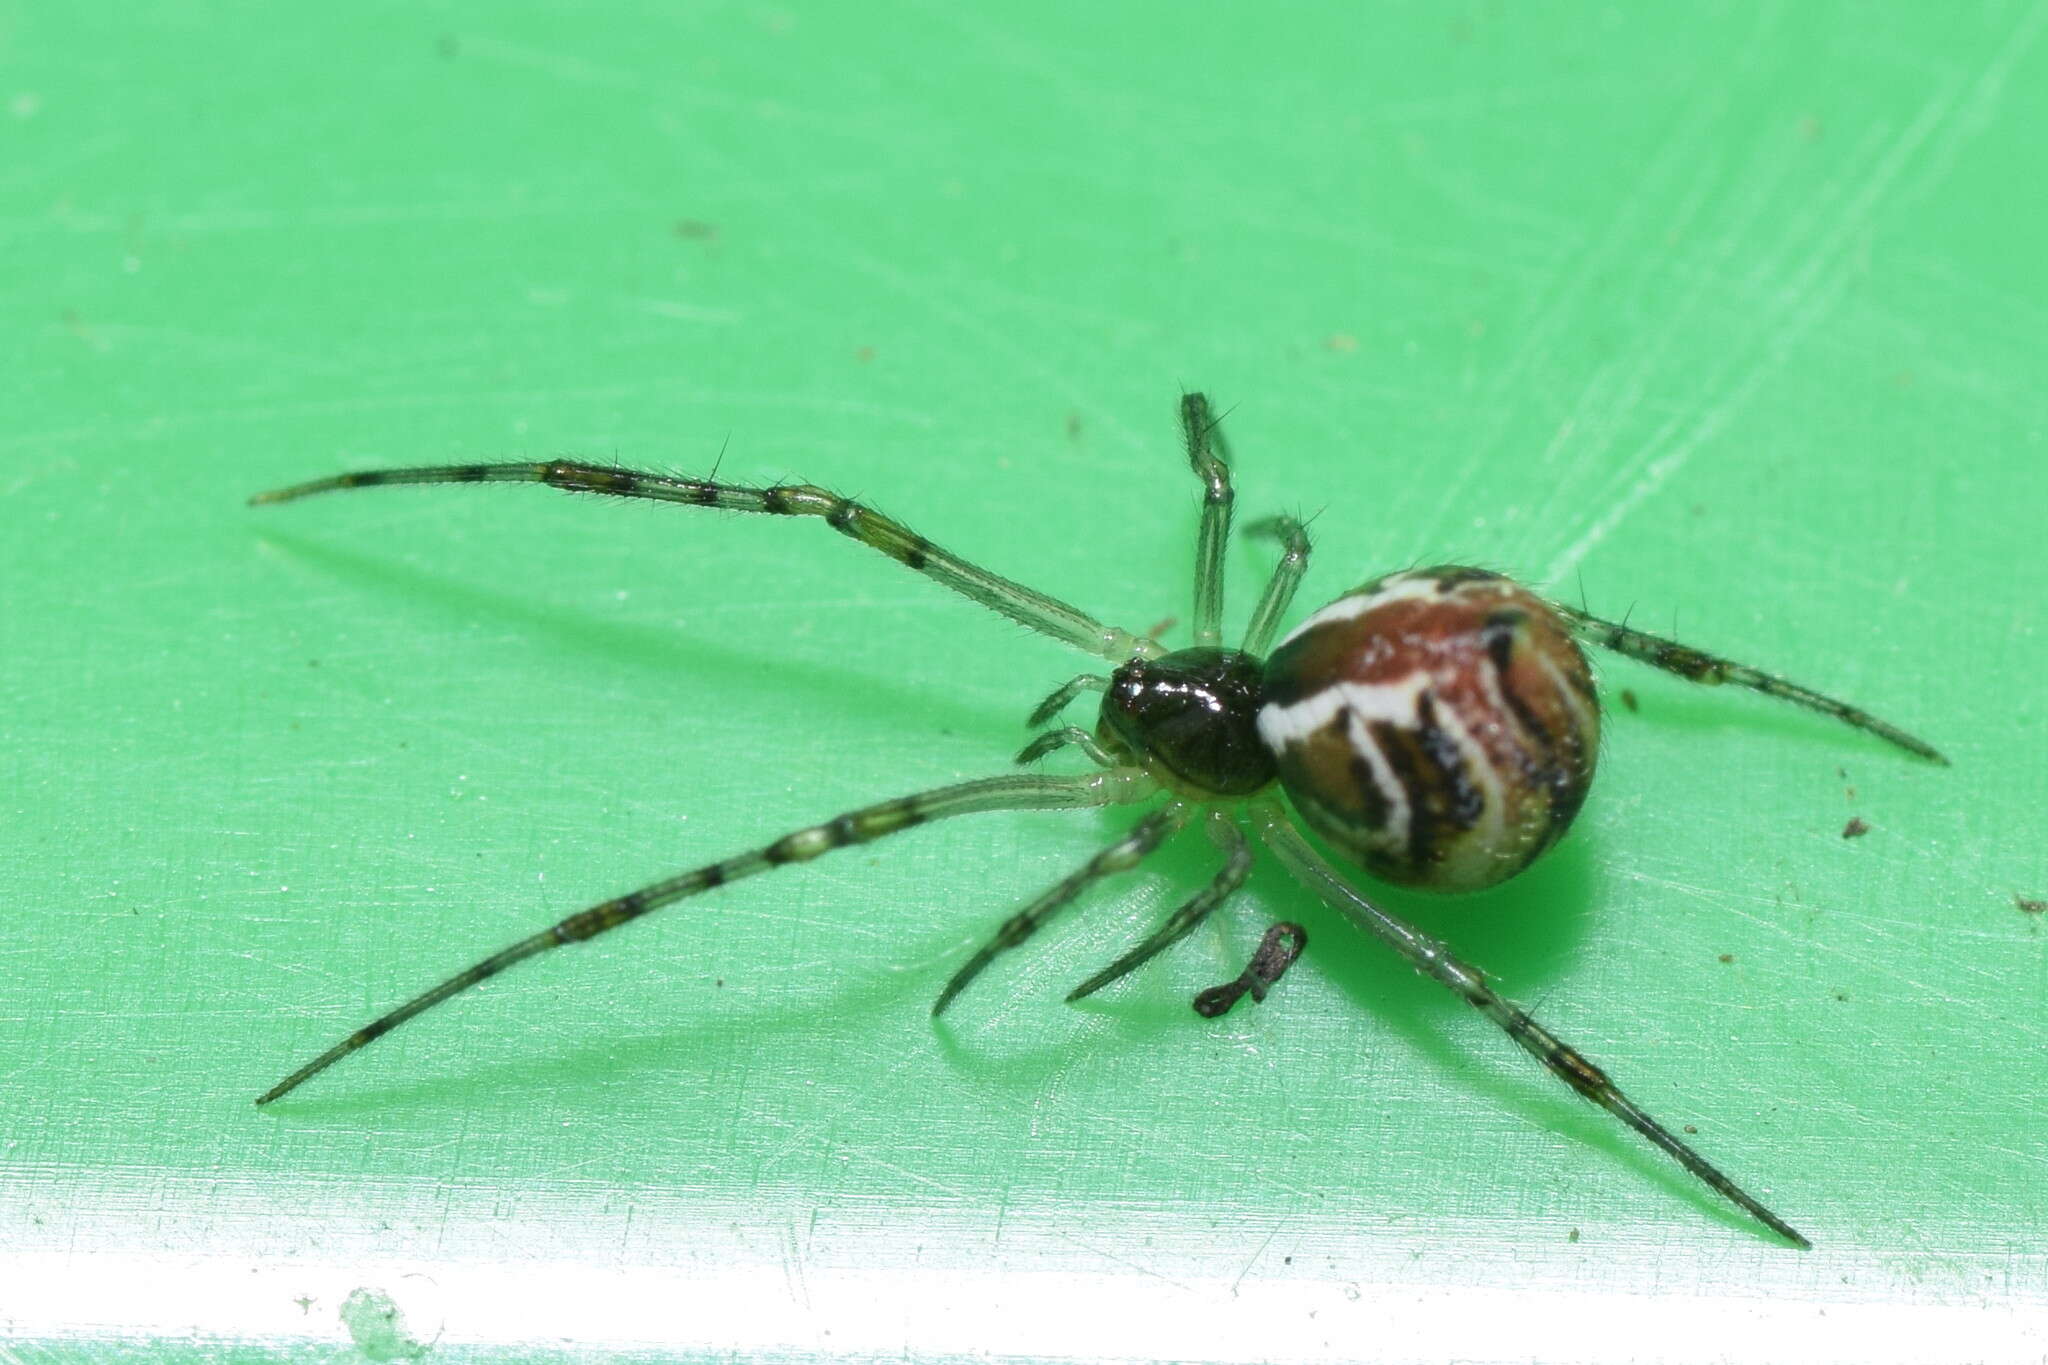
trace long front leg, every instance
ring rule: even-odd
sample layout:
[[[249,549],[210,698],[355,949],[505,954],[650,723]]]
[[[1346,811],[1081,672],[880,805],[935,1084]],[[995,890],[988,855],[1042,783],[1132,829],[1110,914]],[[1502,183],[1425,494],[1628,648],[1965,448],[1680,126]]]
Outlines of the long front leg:
[[[868,806],[790,834],[738,856],[705,865],[589,908],[485,958],[367,1025],[283,1079],[255,1101],[260,1106],[276,1100],[344,1058],[421,1013],[527,959],[563,945],[588,940],[664,906],[739,879],[791,863],[807,861],[828,851],[874,840],[939,819],[976,812],[1093,807],[1144,799],[1156,790],[1153,780],[1134,768],[1074,777],[1008,776],[951,785]]]
[[[251,505],[281,503],[332,491],[391,485],[535,483],[563,490],[775,515],[818,517],[842,534],[1039,633],[1114,662],[1160,653],[1158,644],[1101,622],[1072,606],[967,562],[865,505],[811,485],[748,486],[627,470],[575,461],[559,460],[536,463],[456,465],[353,472],[255,494]]]
[[[1551,603],[1580,639],[1707,686],[1731,683],[1813,710],[1874,734],[1900,748],[1943,765],[1950,761],[1928,743],[1854,706],[1763,671],[1747,666],[1557,603]]]
[[[1693,1175],[1794,1245],[1809,1249],[1809,1241],[1626,1097],[1604,1072],[1536,1022],[1525,1010],[1495,993],[1481,972],[1454,957],[1444,944],[1367,900],[1303,839],[1276,803],[1263,799],[1252,806],[1251,817],[1261,837],[1296,877],[1362,928],[1396,952],[1416,969],[1454,992],[1494,1022],[1549,1071],[1582,1096],[1607,1110],[1676,1160]]]

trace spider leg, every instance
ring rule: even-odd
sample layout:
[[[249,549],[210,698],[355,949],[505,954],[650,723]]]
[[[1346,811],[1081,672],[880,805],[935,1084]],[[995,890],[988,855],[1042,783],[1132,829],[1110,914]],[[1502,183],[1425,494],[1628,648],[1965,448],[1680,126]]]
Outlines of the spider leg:
[[[999,954],[1022,943],[1091,883],[1110,874],[1130,870],[1186,824],[1195,807],[1177,799],[1147,816],[1122,839],[1110,845],[1012,916],[949,980],[932,1007],[932,1016],[940,1016],[954,1000]]]
[[[1082,674],[1053,690],[1034,710],[1026,723],[1031,728],[1042,726],[1059,714],[1083,691],[1106,691],[1110,684],[1110,679],[1102,675]]]
[[[1256,607],[1245,637],[1244,652],[1262,656],[1269,647],[1307,566],[1311,547],[1304,523],[1292,517],[1272,515],[1246,526],[1247,534],[1280,540],[1284,546],[1283,554]]]
[[[1873,734],[1913,754],[1947,766],[1950,761],[1928,743],[1860,709],[1774,675],[1618,623],[1610,622],[1574,608],[1552,604],[1580,639],[1704,685],[1732,683],[1832,717]]]
[[[1557,1078],[1634,1129],[1703,1182],[1795,1246],[1809,1248],[1810,1242],[1626,1097],[1603,1071],[1531,1018],[1525,1010],[1495,993],[1479,970],[1456,959],[1442,943],[1367,900],[1295,830],[1278,804],[1268,799],[1255,803],[1250,812],[1260,836],[1296,877],[1367,932],[1392,949],[1418,971],[1444,985],[1488,1017]]]
[[[1226,457],[1227,453],[1216,418],[1212,418],[1206,397],[1200,393],[1186,393],[1181,400],[1181,417],[1190,464],[1204,485],[1204,502],[1196,550],[1193,619],[1194,644],[1203,647],[1220,645],[1224,586],[1223,557],[1228,538],[1234,498]]]
[[[864,843],[934,820],[976,812],[1035,809],[1073,809],[1143,800],[1157,789],[1151,778],[1136,769],[1124,769],[1076,777],[1006,776],[950,785],[861,808],[787,835],[738,856],[705,865],[588,908],[539,933],[508,946],[368,1024],[282,1080],[255,1101],[259,1106],[268,1104],[406,1021],[520,962],[564,944],[588,940],[668,904],[760,872],[791,863],[807,861],[833,849]]]
[[[1262,1003],[1266,995],[1305,950],[1307,937],[1304,927],[1291,922],[1280,922],[1268,929],[1243,972],[1233,981],[1203,990],[1192,1000],[1194,1011],[1206,1018],[1215,1018],[1227,1013],[1243,995],[1249,993],[1256,1003]]]
[[[378,486],[477,483],[536,483],[571,492],[593,493],[739,511],[823,518],[834,530],[1039,633],[1116,662],[1161,652],[1157,643],[1100,622],[1075,607],[967,562],[865,505],[811,485],[750,486],[627,470],[575,461],[439,466],[346,473],[256,494],[249,500],[252,505],[280,503],[331,491]]]
[[[1080,1000],[1125,976],[1189,934],[1245,881],[1251,866],[1251,847],[1233,819],[1224,811],[1211,810],[1204,827],[1225,855],[1225,862],[1208,886],[1172,912],[1151,935],[1105,968],[1091,976],[1066,997],[1069,1002]]]
[[[1039,734],[1019,752],[1014,761],[1021,766],[1027,766],[1064,747],[1073,746],[1081,748],[1088,758],[1102,768],[1115,768],[1118,761],[1107,753],[1089,732],[1077,726],[1067,726]]]

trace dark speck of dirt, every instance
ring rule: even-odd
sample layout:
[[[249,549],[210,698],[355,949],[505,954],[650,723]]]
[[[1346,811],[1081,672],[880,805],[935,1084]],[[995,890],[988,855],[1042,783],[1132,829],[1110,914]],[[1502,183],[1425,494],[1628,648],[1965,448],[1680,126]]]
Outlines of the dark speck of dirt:
[[[1723,964],[1733,964],[1735,960],[1734,954],[1725,953],[1718,956],[1718,961]]]
[[[1623,688],[1620,693],[1620,699],[1625,707],[1632,713],[1639,712],[1638,699],[1631,689]]]
[[[1687,1124],[1683,1126],[1683,1131],[1689,1135],[1697,1135],[1698,1129],[1693,1125]]]
[[[719,978],[715,980],[715,988],[722,988],[724,984],[723,978]]]
[[[1568,1234],[1568,1241],[1572,1243],[1576,1243],[1580,1240],[1581,1234],[1579,1228],[1572,1228]]]
[[[2048,900],[2024,898],[2015,894],[2014,899],[2015,905],[2021,912],[2034,915],[2048,913]]]
[[[1859,817],[1852,817],[1843,828],[1841,838],[1850,839],[1860,837],[1870,831],[1871,827]]]
[[[1848,993],[1839,991],[1834,993],[1834,999],[1839,1002],[1847,1003],[1849,999]]]

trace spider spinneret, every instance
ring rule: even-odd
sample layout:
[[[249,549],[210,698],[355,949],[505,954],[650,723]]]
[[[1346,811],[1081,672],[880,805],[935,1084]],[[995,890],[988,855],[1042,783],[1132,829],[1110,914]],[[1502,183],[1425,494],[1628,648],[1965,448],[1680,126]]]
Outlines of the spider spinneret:
[[[1097,880],[1131,869],[1189,825],[1199,823],[1222,857],[1213,877],[1138,943],[1068,994],[1078,1000],[1127,975],[1190,933],[1247,880],[1252,857],[1246,824],[1284,867],[1360,929],[1481,1012],[1558,1079],[1635,1130],[1711,1188],[1797,1247],[1808,1240],[1629,1099],[1599,1067],[1545,1029],[1439,941],[1370,900],[1300,833],[1270,789],[1278,784],[1304,820],[1347,858],[1383,880],[1440,891],[1473,891],[1515,875],[1565,834],[1596,770],[1601,714],[1582,643],[1609,649],[1698,683],[1739,685],[1830,716],[1934,762],[1947,763],[1930,745],[1864,711],[1770,674],[1549,601],[1497,573],[1452,565],[1381,576],[1314,613],[1267,655],[1311,554],[1305,526],[1294,518],[1272,517],[1246,529],[1279,541],[1283,549],[1238,649],[1222,645],[1223,565],[1234,501],[1224,440],[1202,394],[1184,395],[1180,414],[1190,465],[1204,487],[1194,575],[1193,646],[1175,651],[970,563],[867,506],[810,485],[753,486],[646,473],[572,461],[423,467],[336,475],[256,495],[255,505],[372,486],[509,483],[778,516],[810,517],[986,608],[1112,665],[1110,675],[1082,674],[1055,690],[1030,716],[1033,727],[1049,724],[1083,691],[1103,692],[1096,728],[1046,728],[1017,757],[1024,764],[1073,746],[1097,768],[1075,776],[1012,774],[952,784],[864,807],[594,905],[480,960],[351,1034],[257,1097],[264,1106],[403,1023],[530,957],[599,936],[662,907],[750,876],[949,817],[979,812],[1164,803],[1006,921],[950,979],[932,1007],[936,1016],[999,954],[1021,943]],[[1274,925],[1240,978],[1196,997],[1198,1013],[1218,1015],[1245,992],[1260,1001],[1307,941],[1300,925]]]

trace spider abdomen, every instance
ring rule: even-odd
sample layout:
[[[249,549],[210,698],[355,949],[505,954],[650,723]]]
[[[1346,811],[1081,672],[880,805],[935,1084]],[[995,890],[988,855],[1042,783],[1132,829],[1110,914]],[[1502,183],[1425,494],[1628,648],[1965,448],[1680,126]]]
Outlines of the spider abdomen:
[[[1577,813],[1596,768],[1599,707],[1587,661],[1553,608],[1503,575],[1450,565],[1387,575],[1348,593],[1312,616],[1283,641],[1267,660],[1257,730],[1276,760],[1279,778],[1305,821],[1375,876],[1398,884],[1449,892],[1477,890],[1513,876],[1562,836]]]

